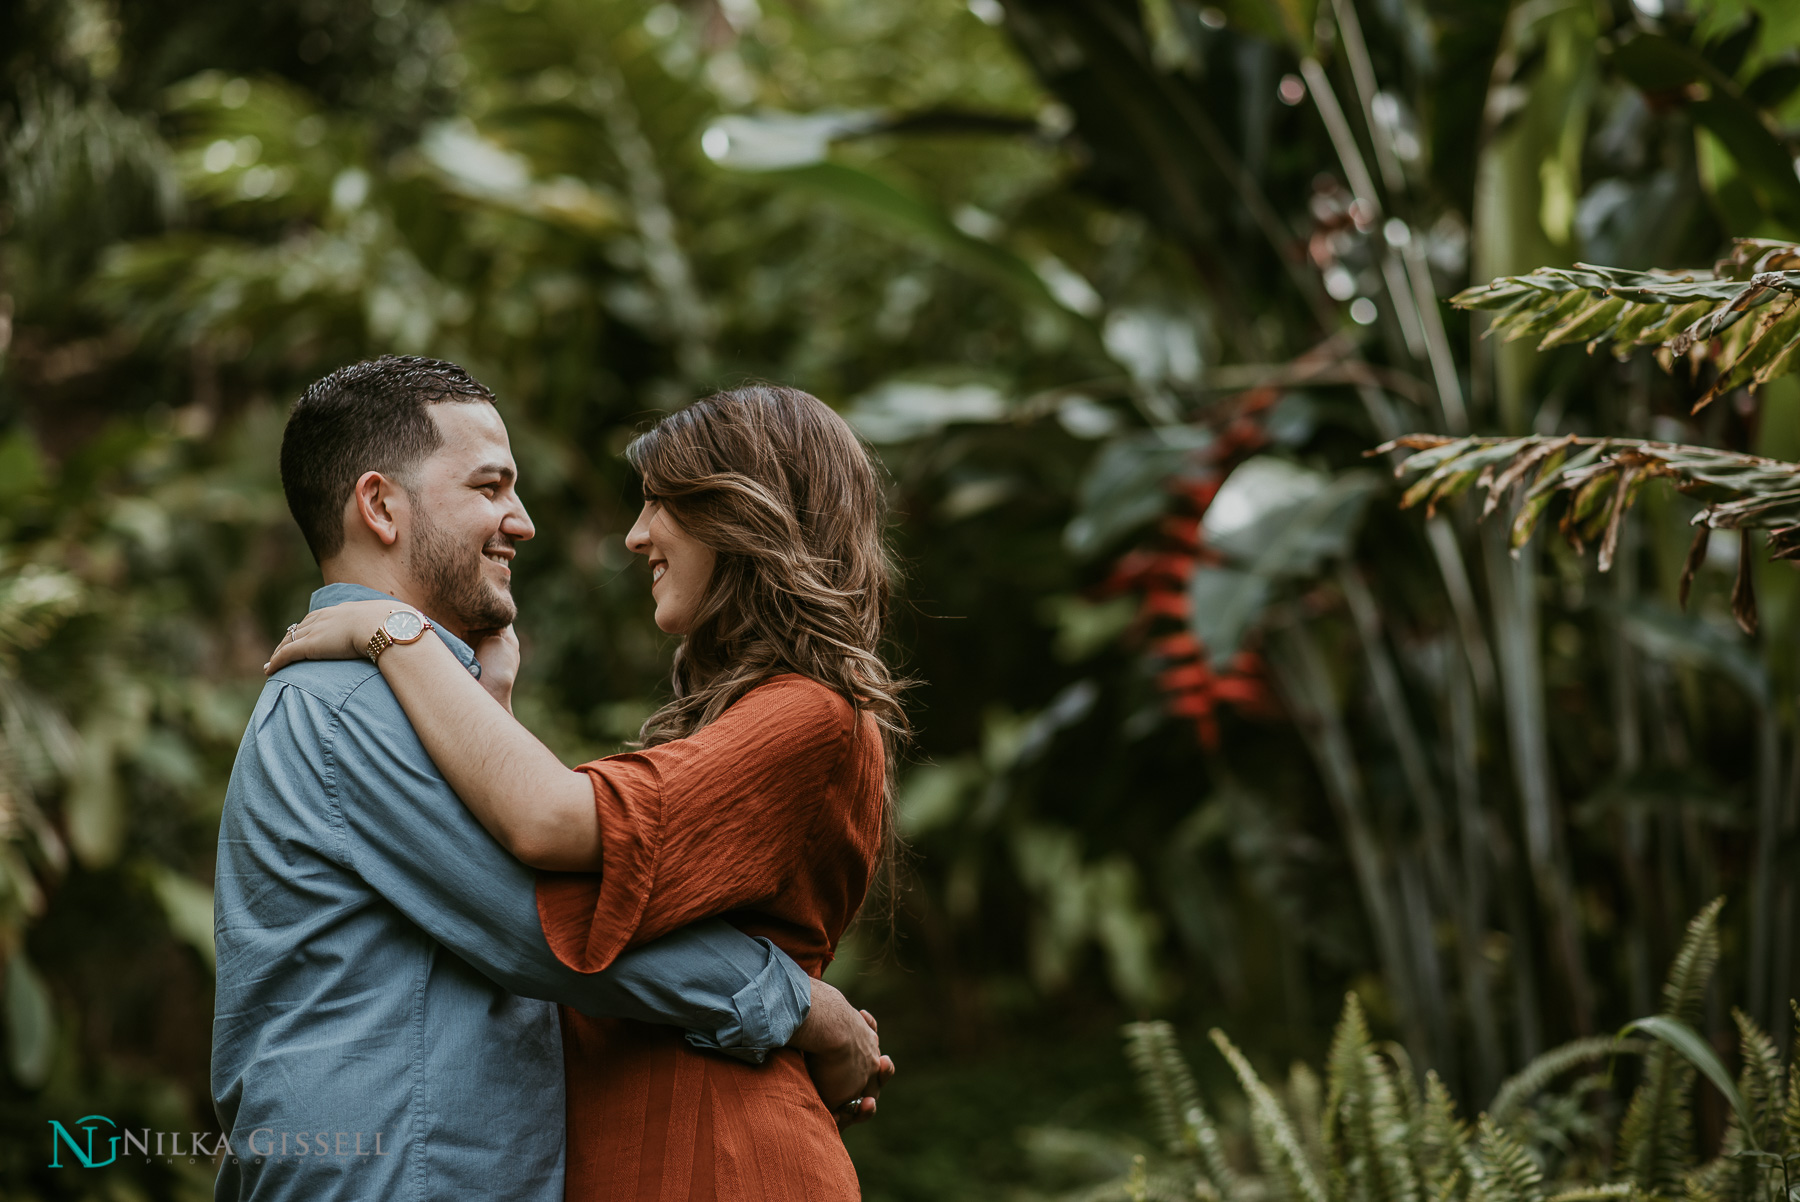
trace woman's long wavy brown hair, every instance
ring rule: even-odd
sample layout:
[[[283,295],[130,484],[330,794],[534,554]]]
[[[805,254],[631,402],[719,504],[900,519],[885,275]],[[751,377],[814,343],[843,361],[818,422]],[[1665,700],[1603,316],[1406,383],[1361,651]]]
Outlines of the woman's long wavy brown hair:
[[[882,877],[891,886],[896,836],[893,810],[895,765],[910,736],[900,697],[908,683],[897,678],[883,656],[894,570],[884,542],[886,506],[875,461],[843,419],[817,398],[797,389],[760,383],[712,395],[666,417],[627,446],[626,458],[640,474],[646,499],[659,502],[683,532],[717,553],[710,585],[673,660],[673,699],[644,722],[640,744],[651,746],[688,736],[712,722],[755,686],[781,673],[797,673],[828,687],[877,720],[884,749],[885,855]]]

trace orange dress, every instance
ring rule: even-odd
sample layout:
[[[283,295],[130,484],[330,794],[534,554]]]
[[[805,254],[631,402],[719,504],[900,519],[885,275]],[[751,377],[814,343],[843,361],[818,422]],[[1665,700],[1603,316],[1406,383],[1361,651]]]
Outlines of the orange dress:
[[[712,724],[688,738],[582,765],[593,779],[603,841],[601,874],[539,874],[537,893],[542,927],[557,958],[579,971],[599,971],[624,950],[706,917],[722,916],[747,933],[769,938],[816,979],[867,893],[882,846],[884,761],[879,726],[832,691],[805,677],[784,674],[753,689]],[[831,1116],[811,1083],[800,1053],[781,1049],[759,1067],[690,1048],[677,1030],[624,1020],[598,1020],[563,1010],[567,1099],[566,1199],[572,1202],[847,1202],[861,1197],[856,1176]]]

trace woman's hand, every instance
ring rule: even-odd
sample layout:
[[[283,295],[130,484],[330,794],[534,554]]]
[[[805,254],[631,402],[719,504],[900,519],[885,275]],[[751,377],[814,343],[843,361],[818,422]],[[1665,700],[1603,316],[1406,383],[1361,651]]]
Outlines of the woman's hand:
[[[509,625],[503,629],[474,637],[473,650],[482,670],[480,678],[481,686],[510,713],[512,692],[520,666],[521,659],[520,644],[513,627]]]
[[[305,660],[344,660],[364,657],[369,642],[385,618],[401,606],[399,602],[384,599],[346,602],[312,612],[290,629],[265,666],[265,675],[273,674],[289,664]]]

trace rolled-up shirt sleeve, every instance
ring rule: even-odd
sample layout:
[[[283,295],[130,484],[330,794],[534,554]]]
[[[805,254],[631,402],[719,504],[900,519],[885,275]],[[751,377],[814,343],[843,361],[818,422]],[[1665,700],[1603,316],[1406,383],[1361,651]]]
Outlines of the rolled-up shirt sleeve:
[[[466,809],[432,763],[386,684],[374,674],[342,706],[323,746],[321,768],[344,859],[377,893],[432,937],[498,984],[515,994],[557,1002],[592,1016],[625,1018],[685,1028],[691,1042],[753,1060],[786,1043],[807,1014],[811,985],[806,973],[776,946],[717,921],[689,925],[620,957],[601,972],[578,971],[552,954],[539,919],[533,873],[498,844]]]
[[[840,853],[841,837],[820,831],[827,814],[828,783],[839,773],[856,742],[859,717],[841,697],[807,679],[790,675],[761,686],[693,736],[581,766],[592,776],[603,850],[604,874],[540,874],[537,895],[542,928],[560,961],[591,972],[700,918],[760,908],[781,895],[805,862]],[[844,902],[852,913],[860,897]]]

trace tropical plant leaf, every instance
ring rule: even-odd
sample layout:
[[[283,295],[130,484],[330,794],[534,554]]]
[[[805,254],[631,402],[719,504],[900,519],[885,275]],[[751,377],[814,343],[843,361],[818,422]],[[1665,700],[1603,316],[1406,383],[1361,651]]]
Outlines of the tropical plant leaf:
[[[1368,500],[1380,483],[1371,473],[1347,472],[1333,479],[1261,457],[1240,465],[1215,497],[1203,527],[1209,544],[1229,556],[1225,566],[1202,565],[1194,571],[1189,588],[1191,628],[1218,666],[1229,663],[1280,582],[1315,573],[1324,561],[1347,554]],[[1244,488],[1237,496],[1227,491],[1263,464],[1292,468],[1294,475],[1280,490]]]
[[[1750,529],[1768,529],[1771,558],[1800,558],[1800,465],[1721,449],[1628,439],[1541,436],[1449,439],[1414,435],[1390,441],[1365,454],[1373,456],[1406,447],[1417,451],[1395,467],[1396,477],[1420,476],[1402,496],[1402,509],[1426,501],[1431,505],[1473,487],[1487,490],[1482,516],[1493,513],[1509,491],[1521,495],[1512,521],[1511,544],[1516,549],[1526,544],[1559,494],[1567,497],[1557,528],[1577,551],[1598,540],[1600,571],[1610,571],[1625,516],[1648,480],[1664,480],[1708,506],[1692,520],[1700,528],[1683,570],[1682,600],[1704,555],[1705,531],[1735,529],[1743,540]],[[1755,598],[1746,569],[1742,570],[1733,597],[1733,614],[1748,633],[1757,628]]]
[[[56,1034],[56,1019],[54,1002],[44,981],[22,952],[16,952],[0,968],[4,975],[4,1010],[6,1019],[8,1064],[15,1078],[28,1088],[40,1087],[49,1075]]]
[[[1077,513],[1065,529],[1063,540],[1072,554],[1086,558],[1103,551],[1116,540],[1161,514],[1170,503],[1169,482],[1213,443],[1213,434],[1202,426],[1181,425],[1134,433],[1115,439],[1099,451],[1077,490]]]
[[[1730,257],[1709,270],[1637,272],[1579,264],[1573,269],[1549,268],[1467,289],[1452,298],[1453,305],[1492,313],[1491,330],[1509,341],[1535,336],[1540,349],[1584,341],[1590,351],[1606,343],[1622,358],[1636,347],[1655,346],[1671,361],[1691,353],[1712,358],[1716,380],[1695,406],[1696,411],[1734,389],[1750,383],[1763,383],[1800,367],[1800,274],[1795,243],[1739,238]],[[1800,186],[1787,153],[1750,107],[1739,99],[1721,97],[1688,106],[1697,120],[1723,141],[1773,211],[1800,216]],[[1621,47],[1621,54],[1658,44],[1646,34]],[[1754,321],[1744,320],[1767,305]]]

